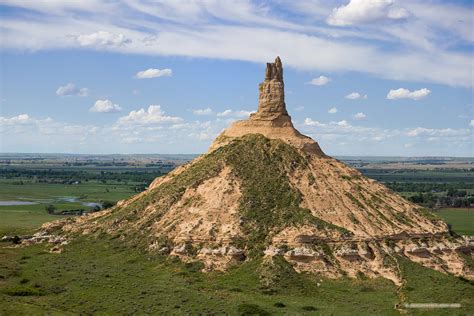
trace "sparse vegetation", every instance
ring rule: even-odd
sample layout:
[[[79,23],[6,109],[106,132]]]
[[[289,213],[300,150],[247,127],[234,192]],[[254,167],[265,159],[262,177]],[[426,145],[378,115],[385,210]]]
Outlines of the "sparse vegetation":
[[[307,164],[306,159],[294,148],[278,140],[271,140],[259,135],[249,135],[235,141],[230,145],[220,148],[227,164],[231,166],[234,173],[242,182],[242,196],[239,210],[243,220],[243,232],[247,235],[246,248],[250,250],[251,256],[261,252],[271,237],[284,227],[301,225],[306,223],[315,225],[320,228],[335,229],[345,232],[342,228],[332,225],[312,216],[309,210],[300,207],[301,199],[301,193],[290,187],[287,175],[290,168],[294,169],[301,168]]]

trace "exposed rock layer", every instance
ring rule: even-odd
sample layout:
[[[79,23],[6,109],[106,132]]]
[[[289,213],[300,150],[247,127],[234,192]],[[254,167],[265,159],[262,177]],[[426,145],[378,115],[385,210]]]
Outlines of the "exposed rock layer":
[[[241,137],[247,134],[261,134],[270,139],[279,139],[293,146],[304,150],[315,155],[324,156],[324,154],[317,143],[310,138],[302,134],[294,128],[290,117],[287,112],[284,97],[284,93],[283,70],[281,61],[278,56],[274,63],[267,63],[265,79],[259,86],[259,98],[258,111],[251,114],[249,119],[235,122],[218,137],[210,147],[210,151],[229,143],[232,139]]]

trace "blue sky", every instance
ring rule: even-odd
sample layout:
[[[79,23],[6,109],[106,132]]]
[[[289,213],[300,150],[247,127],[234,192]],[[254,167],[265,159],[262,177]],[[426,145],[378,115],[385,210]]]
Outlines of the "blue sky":
[[[474,156],[474,111],[473,6],[471,1],[364,0],[322,1],[158,1],[126,0],[120,1],[0,0],[1,79],[0,152],[139,153],[204,153],[214,138],[233,121],[245,118],[257,108],[259,82],[263,80],[265,63],[280,55],[285,68],[286,102],[296,128],[319,142],[324,151],[331,155]]]

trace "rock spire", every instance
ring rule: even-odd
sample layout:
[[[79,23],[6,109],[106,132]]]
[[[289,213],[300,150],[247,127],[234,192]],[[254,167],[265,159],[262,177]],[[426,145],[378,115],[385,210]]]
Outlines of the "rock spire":
[[[325,155],[315,141],[309,137],[303,135],[295,129],[293,125],[286,109],[284,94],[283,69],[282,62],[278,56],[273,63],[267,63],[264,80],[259,86],[259,98],[258,111],[250,115],[249,119],[235,122],[228,128],[222,132],[220,136],[214,141],[209,150],[212,151],[222,146],[227,144],[233,139],[249,134],[260,134],[270,139],[278,139],[306,152],[317,156],[324,157]]]
[[[265,75],[265,79],[259,86],[259,100],[258,111],[250,117],[251,119],[260,120],[269,120],[284,119],[282,120],[291,122],[291,119],[288,115],[286,108],[284,97],[283,66],[280,59],[278,56],[273,63],[267,63]]]

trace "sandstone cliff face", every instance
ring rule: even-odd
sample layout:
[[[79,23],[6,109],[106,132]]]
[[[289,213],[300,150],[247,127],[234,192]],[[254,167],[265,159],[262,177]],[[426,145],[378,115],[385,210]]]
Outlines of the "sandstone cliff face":
[[[259,99],[258,112],[251,115],[251,119],[256,120],[277,120],[288,121],[291,125],[291,120],[287,112],[284,97],[284,93],[283,70],[280,58],[278,56],[274,63],[267,63],[265,79],[259,86]]]
[[[301,134],[293,127],[284,102],[283,68],[278,57],[274,63],[267,64],[265,79],[260,86],[259,109],[249,119],[234,123],[215,140],[208,153],[162,177],[156,179],[146,191],[120,203],[114,208],[86,216],[45,225],[44,232],[68,236],[109,234],[134,247],[138,246],[160,254],[177,256],[186,261],[201,260],[209,270],[225,270],[229,265],[259,257],[284,257],[296,270],[317,273],[330,277],[355,276],[360,272],[370,277],[382,276],[398,284],[402,283],[396,259],[401,256],[440,271],[473,278],[473,274],[463,260],[462,254],[471,254],[474,247],[473,241],[450,236],[446,224],[422,208],[405,200],[376,181],[366,178],[356,170],[324,154],[314,140]]]

